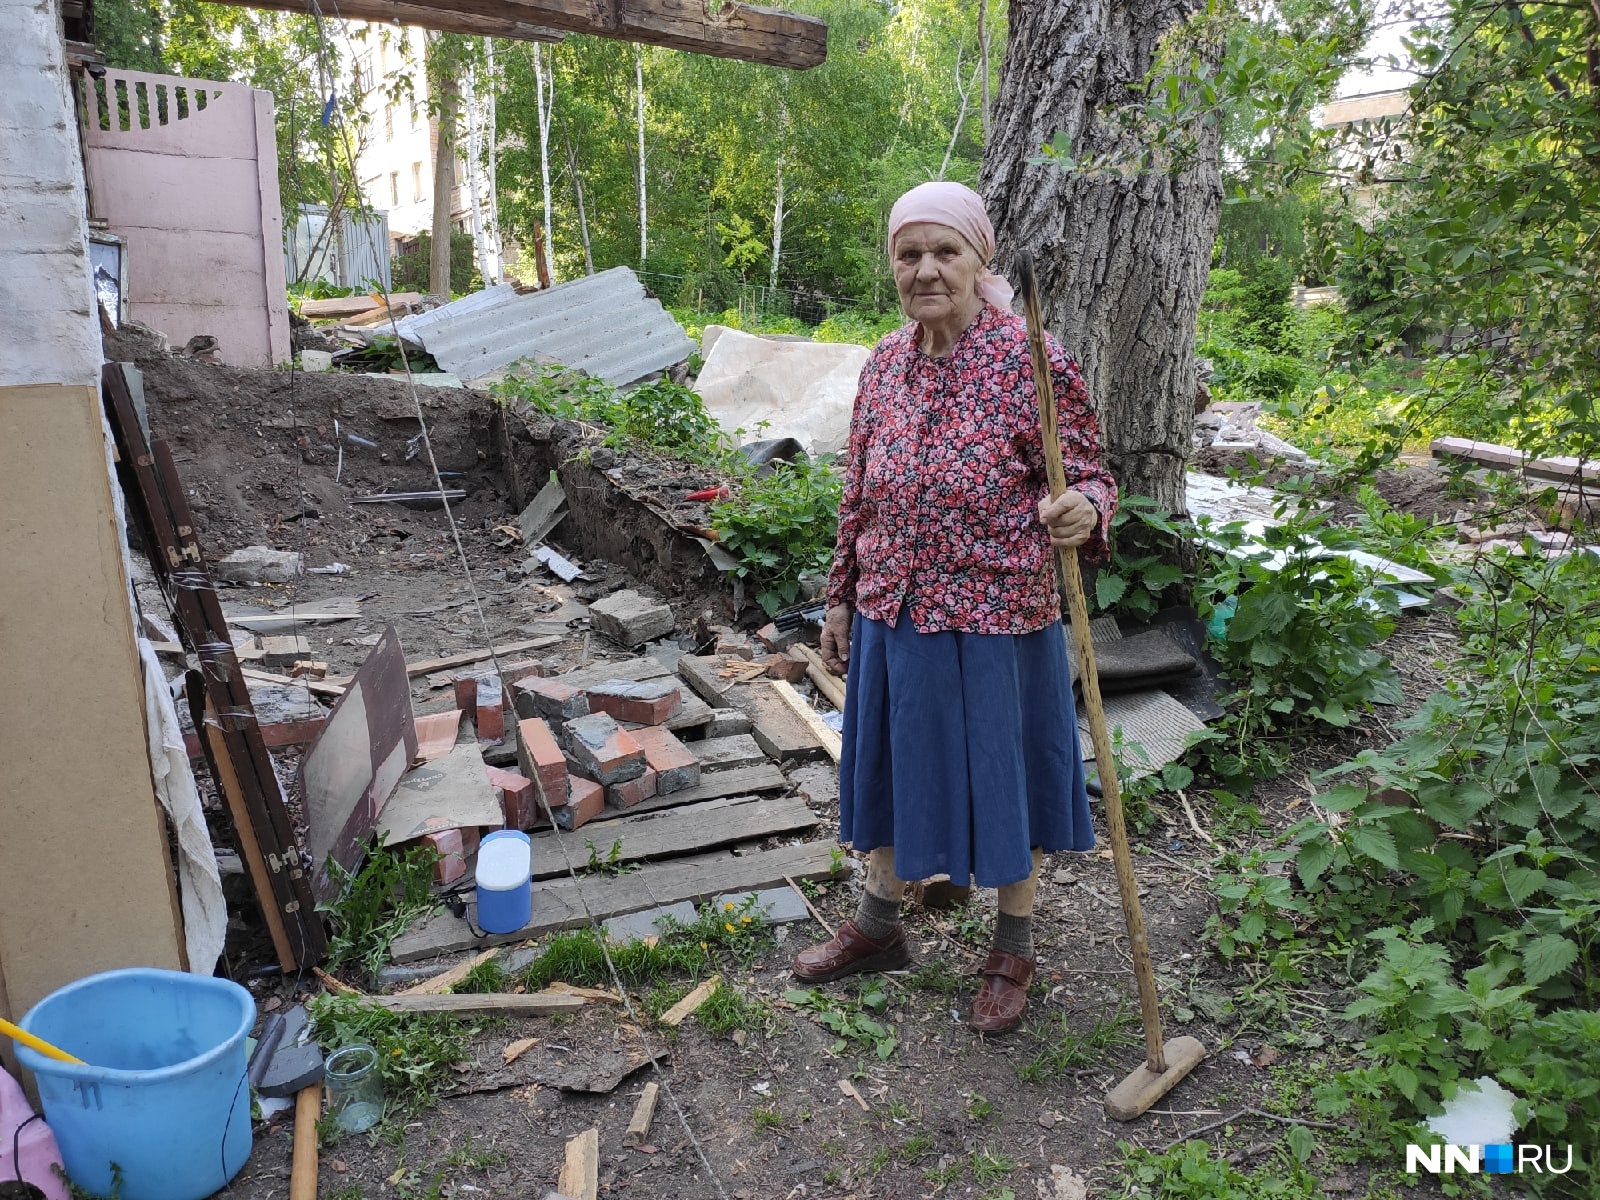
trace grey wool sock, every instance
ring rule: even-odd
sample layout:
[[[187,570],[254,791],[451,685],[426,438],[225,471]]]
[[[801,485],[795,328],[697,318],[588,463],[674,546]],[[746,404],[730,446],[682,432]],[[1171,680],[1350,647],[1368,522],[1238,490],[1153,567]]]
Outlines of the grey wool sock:
[[[1000,912],[997,918],[993,948],[1031,960],[1036,956],[1032,934],[1032,915],[1016,916]]]
[[[855,924],[867,937],[878,940],[888,937],[899,926],[901,903],[878,896],[864,889],[854,917]]]

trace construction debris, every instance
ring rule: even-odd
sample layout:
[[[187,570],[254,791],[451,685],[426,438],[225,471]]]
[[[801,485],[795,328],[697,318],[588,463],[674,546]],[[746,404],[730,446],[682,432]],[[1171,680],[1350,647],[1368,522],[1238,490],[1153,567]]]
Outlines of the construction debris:
[[[300,553],[275,550],[266,546],[252,546],[236,550],[213,563],[213,573],[217,579],[227,582],[256,584],[289,582],[303,572],[303,562]]]
[[[670,607],[650,600],[633,590],[627,588],[590,605],[591,619],[594,629],[624,646],[636,647],[669,634],[676,625]]]
[[[631,1117],[624,1136],[624,1145],[631,1148],[647,1144],[660,1089],[658,1083],[650,1082],[645,1085]]]

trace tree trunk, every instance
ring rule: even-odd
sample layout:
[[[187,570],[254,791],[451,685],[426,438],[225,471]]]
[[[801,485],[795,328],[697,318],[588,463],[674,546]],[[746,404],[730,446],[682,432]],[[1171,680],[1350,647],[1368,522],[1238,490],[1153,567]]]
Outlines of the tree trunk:
[[[593,275],[594,271],[589,230],[587,223],[585,199],[581,174],[579,170],[575,151],[569,137],[565,140],[570,178],[573,182],[580,225],[580,234],[584,256],[586,274]]]
[[[543,54],[544,48],[540,43],[534,43],[531,48],[535,72],[536,93],[543,195],[544,235],[539,263],[542,286],[548,287],[553,278],[551,245],[552,229],[552,199],[549,154],[549,138],[553,111],[555,84],[553,60],[546,65]]]
[[[471,232],[480,276],[485,287],[490,286],[493,282],[488,229],[483,215],[480,182],[480,169],[482,146],[482,126],[479,116],[480,91],[475,68],[469,68],[466,75],[463,99],[467,130],[466,170]]]
[[[427,291],[450,300],[450,199],[456,187],[456,115],[461,107],[461,87],[452,74],[441,72],[438,81],[438,136],[434,140],[434,227],[427,266]]]
[[[979,64],[982,79],[980,116],[981,120],[980,132],[983,144],[987,145],[991,119],[991,70],[990,39],[987,14],[988,7],[987,0],[979,0],[978,10]]]
[[[636,91],[637,97],[638,181],[638,200],[640,239],[639,262],[640,270],[644,268],[648,250],[647,191],[645,129],[646,102],[643,73],[642,47],[635,43]]]
[[[485,280],[486,284],[499,284],[505,280],[505,260],[498,206],[498,162],[497,105],[500,88],[495,66],[494,41],[492,37],[484,37],[487,91],[485,103],[486,115],[486,145],[485,149],[489,235],[495,276],[493,280]]]
[[[1060,130],[1070,138],[1071,154],[1080,161],[1103,154],[1138,163],[1142,145],[1106,120],[1118,107],[1142,104],[1140,85],[1164,36],[1198,7],[1193,0],[1045,0],[1012,7],[1005,59],[983,163],[982,186],[999,237],[999,268],[1007,267],[1017,247],[1035,252],[1046,323],[1079,362],[1103,423],[1109,462],[1126,495],[1147,495],[1172,512],[1183,512],[1196,380],[1193,340],[1220,210],[1219,137],[1215,123],[1206,119],[1194,130],[1196,151],[1176,172],[1137,166],[1123,173],[1064,171],[1053,164],[1029,164]]]
[[[429,287],[430,292],[447,300],[451,294],[451,268],[452,196],[455,184],[454,134],[460,99],[459,85],[452,70],[440,70],[436,84],[438,107],[434,168]]]

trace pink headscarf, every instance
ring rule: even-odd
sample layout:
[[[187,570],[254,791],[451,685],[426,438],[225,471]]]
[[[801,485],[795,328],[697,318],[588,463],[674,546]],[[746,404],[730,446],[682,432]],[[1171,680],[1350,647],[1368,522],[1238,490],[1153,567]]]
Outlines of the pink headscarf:
[[[997,250],[994,229],[985,211],[982,198],[970,188],[956,182],[928,182],[915,187],[901,196],[891,210],[888,235],[889,252],[892,260],[896,235],[905,225],[917,223],[939,224],[955,230],[973,247],[985,264],[981,270],[976,285],[977,292],[985,301],[1003,309],[1008,308],[1015,291],[1004,278],[989,270],[987,264]]]

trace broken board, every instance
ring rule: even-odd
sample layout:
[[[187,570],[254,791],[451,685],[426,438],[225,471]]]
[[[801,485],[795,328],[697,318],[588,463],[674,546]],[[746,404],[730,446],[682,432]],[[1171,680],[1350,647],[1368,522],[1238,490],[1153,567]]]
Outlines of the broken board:
[[[505,817],[488,778],[482,752],[471,737],[460,740],[449,754],[407,771],[381,810],[376,830],[384,846],[410,841],[431,833],[460,828],[500,827]]]
[[[726,797],[785,790],[789,787],[789,780],[777,766],[764,761],[760,765],[718,771],[704,775],[700,784],[695,787],[672,793],[658,794],[636,805],[620,811],[633,815]]]
[[[798,797],[772,797],[734,796],[643,816],[630,815],[590,823],[573,832],[547,832],[533,836],[533,877],[539,879],[566,875],[568,861],[580,870],[588,863],[590,846],[608,864],[667,858],[698,850],[810,829],[818,825],[818,818]]]
[[[327,719],[325,727],[304,758],[301,769],[308,825],[308,846],[313,859],[312,891],[320,901],[330,900],[338,889],[328,865],[330,858],[347,871],[353,871],[387,801],[418,751],[404,656],[394,626],[387,627]]]
[[[792,759],[803,761],[826,759],[829,752],[808,725],[774,690],[772,683],[762,680],[741,683],[738,673],[718,656],[683,656],[678,665],[679,676],[713,708],[737,707],[748,715],[752,724],[752,735],[766,755],[777,761]],[[722,674],[724,670],[735,671],[726,678]]]
[[[466,918],[442,912],[424,920],[393,943],[392,958],[398,963],[429,959],[445,953],[519,941],[567,929],[587,927],[594,921],[682,901],[703,902],[727,892],[760,890],[794,880],[830,878],[851,869],[832,841],[819,841],[738,855],[722,852],[657,862],[621,876],[598,875],[543,881],[533,884],[532,919],[526,927],[508,934],[478,935]]]

